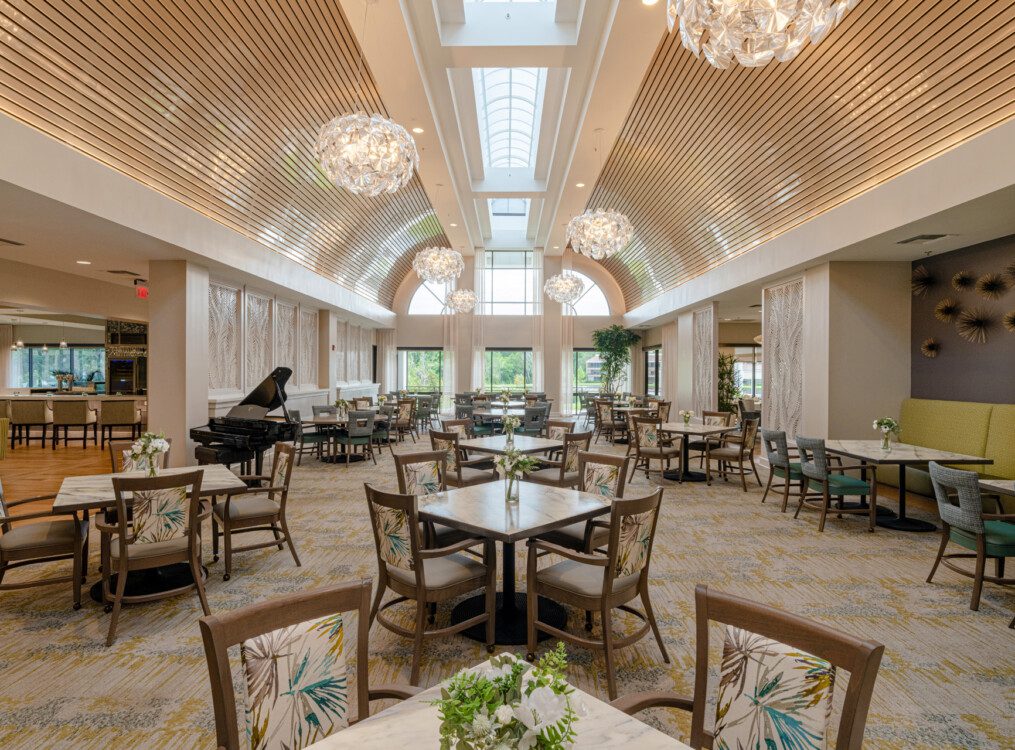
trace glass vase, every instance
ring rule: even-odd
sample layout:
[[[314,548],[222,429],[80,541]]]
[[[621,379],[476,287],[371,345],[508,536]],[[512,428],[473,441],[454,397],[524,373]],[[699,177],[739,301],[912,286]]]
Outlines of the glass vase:
[[[691,419],[690,415],[684,415],[683,417],[683,421],[685,425],[689,425]]]
[[[505,480],[505,502],[508,504],[516,504],[519,502],[520,484],[515,477],[509,475]]]
[[[514,447],[514,434],[513,430],[506,430],[506,447],[510,449]]]
[[[891,434],[887,432],[882,434],[881,451],[890,452],[891,450]]]

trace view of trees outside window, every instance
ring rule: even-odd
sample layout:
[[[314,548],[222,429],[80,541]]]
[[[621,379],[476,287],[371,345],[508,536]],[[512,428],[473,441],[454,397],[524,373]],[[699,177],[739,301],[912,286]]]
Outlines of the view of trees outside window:
[[[760,346],[735,346],[721,348],[720,352],[733,354],[736,360],[734,366],[740,377],[740,387],[742,396],[754,398],[760,398],[762,394],[762,350]]]
[[[485,355],[484,386],[492,393],[504,390],[519,391],[533,389],[533,362],[531,350],[493,350],[487,349]]]
[[[443,351],[439,349],[399,349],[397,356],[397,374],[399,389],[414,392],[440,392],[442,388]]]
[[[652,349],[647,349],[644,351],[645,361],[645,391],[646,395],[658,396],[660,391],[660,387],[662,380],[662,351],[659,347]]]
[[[11,353],[12,387],[27,388],[37,388],[56,387],[55,372],[70,372],[74,374],[75,384],[83,385],[90,381],[105,382],[105,347],[86,347],[76,346],[62,349],[57,346],[50,346],[46,352],[39,346],[27,346]]]

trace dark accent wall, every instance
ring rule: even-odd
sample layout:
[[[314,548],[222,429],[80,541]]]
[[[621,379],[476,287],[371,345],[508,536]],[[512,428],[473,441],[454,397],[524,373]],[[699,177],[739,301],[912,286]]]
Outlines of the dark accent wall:
[[[952,276],[961,271],[969,271],[976,280],[986,273],[1002,273],[1015,262],[1015,235],[913,262],[912,267],[925,266],[936,279],[924,296],[912,296],[912,397],[999,403],[1015,403],[1015,334],[1004,327],[1002,317],[1015,309],[1015,278],[1008,276],[1009,289],[999,300],[990,300],[973,289],[958,292],[952,285]],[[935,306],[946,297],[955,300],[965,309],[977,307],[989,311],[993,318],[993,324],[988,331],[986,343],[973,343],[958,335],[955,320],[948,324],[935,318]],[[924,356],[921,351],[922,343],[929,338],[935,338],[941,347],[935,359]]]

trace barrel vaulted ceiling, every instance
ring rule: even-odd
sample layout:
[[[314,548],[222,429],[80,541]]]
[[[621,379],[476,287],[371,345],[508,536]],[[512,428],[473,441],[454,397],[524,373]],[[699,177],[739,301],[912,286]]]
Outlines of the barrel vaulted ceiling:
[[[626,213],[635,226],[635,241],[605,264],[620,284],[629,310],[721,264],[1015,116],[1015,5],[1008,0],[862,0],[835,31],[793,61],[757,69],[717,70],[682,48],[678,33],[663,37],[589,201],[589,208],[611,208]]]
[[[313,144],[322,123],[358,107],[358,47],[349,23],[334,0],[0,0],[0,110],[186,205],[347,288],[389,307],[397,286],[409,271],[414,252],[427,245],[448,243],[417,176],[397,194],[363,199],[330,185],[313,159]],[[386,113],[368,69],[364,71],[363,97],[369,110]]]

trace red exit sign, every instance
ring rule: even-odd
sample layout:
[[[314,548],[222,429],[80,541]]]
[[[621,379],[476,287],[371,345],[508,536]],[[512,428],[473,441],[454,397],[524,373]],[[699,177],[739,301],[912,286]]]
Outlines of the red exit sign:
[[[137,285],[135,288],[136,297],[140,299],[147,299],[149,296],[149,287],[142,285]]]

